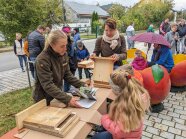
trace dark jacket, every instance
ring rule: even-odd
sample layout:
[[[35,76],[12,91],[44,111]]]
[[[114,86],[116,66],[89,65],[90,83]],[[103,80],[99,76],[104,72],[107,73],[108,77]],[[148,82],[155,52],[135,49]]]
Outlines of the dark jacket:
[[[81,50],[77,48],[77,59],[79,63],[80,61],[85,59],[86,57],[88,59],[90,55],[89,52],[85,46],[84,45],[82,50]]]
[[[70,84],[78,88],[84,85],[85,84],[81,82],[75,77],[74,77],[70,71],[70,70],[67,60],[68,62],[68,58],[66,54],[63,56],[58,55],[60,54],[55,53],[51,47],[50,47],[45,50],[41,52],[41,54],[37,57],[36,62],[36,76],[35,87],[33,91],[33,97],[36,102],[40,101],[40,100],[45,98],[47,101],[47,105],[49,105],[51,100],[54,98],[66,104],[68,104],[71,98],[72,97],[66,94],[66,93],[62,91],[63,85],[63,80],[65,80]]]
[[[178,27],[178,33],[180,38],[184,37],[186,34],[186,25],[185,23],[182,27],[181,23]]]
[[[77,69],[77,58],[74,46],[74,44],[70,37],[68,36],[67,42],[68,40],[67,47],[67,52],[69,59],[69,63],[70,69],[74,71],[75,70]]]
[[[109,57],[113,55],[114,54],[118,54],[119,58],[119,61],[116,61],[115,64],[119,66],[123,65],[122,64],[122,60],[126,59],[127,57],[126,47],[126,43],[125,39],[123,35],[120,35],[119,39],[118,40],[119,42],[115,49],[113,51],[110,47],[110,44],[109,43],[104,41],[102,38],[103,37],[99,37],[96,41],[95,48],[93,52],[94,54],[95,52],[96,56],[99,56],[101,54],[102,57]]]
[[[44,41],[44,36],[36,30],[32,32],[31,32],[28,37],[28,44],[30,57],[37,57],[41,52],[44,48],[44,44],[45,40]]]
[[[153,50],[153,54],[151,58],[151,62],[154,62],[154,64],[162,65],[163,66],[169,71],[173,68],[174,64],[174,63],[172,55],[171,49],[166,46],[163,46],[163,44],[159,50]]]
[[[160,26],[159,30],[159,34],[163,35],[163,36],[168,32],[171,30],[170,25],[169,23],[166,23],[163,21]]]

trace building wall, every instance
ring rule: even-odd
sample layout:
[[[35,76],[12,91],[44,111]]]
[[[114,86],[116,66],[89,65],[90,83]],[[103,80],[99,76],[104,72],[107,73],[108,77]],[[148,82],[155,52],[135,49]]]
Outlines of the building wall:
[[[67,22],[72,23],[74,23],[78,21],[79,20],[77,14],[76,15],[75,11],[72,10],[71,7],[69,7],[65,2],[64,5],[66,12],[66,16]]]

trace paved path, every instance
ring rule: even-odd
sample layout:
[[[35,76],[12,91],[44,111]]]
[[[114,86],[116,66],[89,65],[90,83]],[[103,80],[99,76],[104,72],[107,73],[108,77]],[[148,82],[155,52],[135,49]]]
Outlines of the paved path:
[[[144,126],[143,137],[142,139],[186,139],[186,92],[182,93],[178,93],[176,94],[174,93],[170,93],[169,95],[164,101],[165,110],[164,110],[160,113],[148,113],[145,118],[145,122]],[[19,68],[11,70],[0,72],[0,94],[2,94],[13,91],[13,90],[17,90],[28,87],[28,80],[26,72],[22,72]],[[84,42],[89,50],[91,54],[94,48],[95,40],[88,40]],[[136,47],[140,49],[145,52],[146,52],[147,48],[143,47],[143,43],[136,43]],[[150,58],[152,52],[152,48],[149,54],[148,59]],[[33,84],[33,79],[32,81],[32,86]]]

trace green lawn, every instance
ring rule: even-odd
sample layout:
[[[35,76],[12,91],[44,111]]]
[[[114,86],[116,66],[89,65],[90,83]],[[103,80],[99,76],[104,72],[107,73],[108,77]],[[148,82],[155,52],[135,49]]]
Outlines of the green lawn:
[[[96,35],[94,34],[90,35],[81,35],[81,39],[95,39],[96,37]]]
[[[5,43],[4,41],[1,42],[0,40],[0,48],[9,47],[11,45],[9,43]]]
[[[11,129],[15,127],[16,126],[15,119],[15,114],[25,109],[31,105],[33,104],[33,102],[31,94],[31,90],[29,89],[25,89],[21,90],[12,92],[2,95],[0,95],[0,136],[1,136]]]

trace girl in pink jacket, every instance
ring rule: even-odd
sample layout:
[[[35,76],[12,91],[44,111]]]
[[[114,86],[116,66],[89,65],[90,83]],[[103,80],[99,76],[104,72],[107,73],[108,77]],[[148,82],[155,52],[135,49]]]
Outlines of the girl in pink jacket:
[[[113,92],[119,96],[112,102],[110,107],[109,114],[105,115],[101,118],[101,122],[103,126],[107,131],[99,133],[95,135],[94,135],[92,139],[140,139],[142,134],[143,126],[143,122],[145,114],[145,111],[149,109],[150,103],[150,98],[148,92],[143,87],[140,82],[133,77],[132,78],[133,72],[132,68],[129,64],[127,68],[125,64],[125,68],[121,67],[116,70],[112,73],[110,77],[111,79],[110,84]]]
[[[147,60],[142,56],[142,52],[140,50],[136,50],[135,55],[135,57],[132,63],[132,67],[136,70],[142,70],[148,67],[147,62]]]

